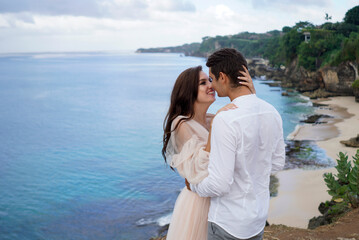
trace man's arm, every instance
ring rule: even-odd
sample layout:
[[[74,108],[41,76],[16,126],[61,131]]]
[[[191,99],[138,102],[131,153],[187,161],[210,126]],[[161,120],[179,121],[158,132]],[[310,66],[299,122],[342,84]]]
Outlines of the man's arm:
[[[197,184],[190,184],[191,190],[195,192],[200,196],[205,197],[212,197],[221,196],[229,192],[231,184],[233,183],[233,178],[235,162],[236,145],[236,140],[235,133],[232,127],[226,122],[222,119],[222,114],[218,114],[213,121],[212,129],[211,144],[211,150],[209,163],[208,170],[209,174],[201,183]]]
[[[279,114],[278,115],[278,121],[277,119],[279,126],[279,139],[276,146],[274,151],[272,154],[272,168],[271,172],[274,173],[275,173],[283,169],[285,162],[285,145],[283,135],[282,120]]]

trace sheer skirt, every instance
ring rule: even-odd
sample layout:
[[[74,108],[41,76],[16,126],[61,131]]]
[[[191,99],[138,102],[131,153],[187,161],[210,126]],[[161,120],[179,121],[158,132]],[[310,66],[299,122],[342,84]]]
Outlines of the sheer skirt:
[[[207,226],[208,214],[210,203],[210,198],[203,198],[194,193],[190,191],[186,188],[183,188],[176,201],[172,217],[167,236],[166,240],[207,240]]]

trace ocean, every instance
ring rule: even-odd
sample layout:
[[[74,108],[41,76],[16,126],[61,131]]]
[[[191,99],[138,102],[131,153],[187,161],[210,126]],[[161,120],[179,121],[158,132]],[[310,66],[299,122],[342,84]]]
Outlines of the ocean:
[[[0,239],[18,240],[61,239],[148,239],[157,235],[159,228],[169,222],[176,197],[184,185],[183,179],[165,165],[161,156],[163,120],[168,107],[171,90],[178,75],[186,68],[201,65],[208,74],[204,58],[185,57],[181,54],[139,54],[129,52],[47,53],[0,54]],[[253,80],[258,96],[275,106],[283,118],[284,135],[288,136],[305,116],[313,113],[313,107],[310,101],[298,94],[287,97],[281,95],[282,89],[264,84],[269,81],[260,78]],[[208,111],[214,113],[230,100],[218,97],[216,101]],[[314,159],[327,159],[323,151],[313,144],[311,154]]]

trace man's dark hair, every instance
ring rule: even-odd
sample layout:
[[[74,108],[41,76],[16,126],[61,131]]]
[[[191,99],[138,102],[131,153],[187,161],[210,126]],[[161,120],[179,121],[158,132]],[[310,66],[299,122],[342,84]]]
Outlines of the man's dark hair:
[[[211,71],[217,80],[219,77],[219,73],[222,72],[226,74],[229,78],[231,82],[231,87],[234,88],[240,86],[239,81],[237,78],[239,76],[243,76],[238,71],[245,71],[243,67],[244,65],[248,70],[247,62],[243,55],[235,49],[231,48],[225,48],[218,50],[213,53],[209,56],[207,61],[206,66],[211,68]]]

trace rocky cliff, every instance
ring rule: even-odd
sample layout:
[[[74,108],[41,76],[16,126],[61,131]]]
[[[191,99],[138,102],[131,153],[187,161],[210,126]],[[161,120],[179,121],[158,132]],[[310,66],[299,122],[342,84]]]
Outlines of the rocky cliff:
[[[319,97],[324,97],[342,95],[353,95],[353,89],[352,85],[356,78],[358,80],[358,67],[355,63],[349,62],[344,62],[337,66],[326,66],[316,71],[309,71],[297,64],[297,60],[294,60],[286,69],[273,69],[263,63],[259,64],[249,60],[249,66],[251,69],[251,73],[257,76],[265,75],[269,79],[277,80],[281,81],[281,87],[294,88],[300,92],[307,93],[306,95],[309,95],[314,92],[318,94],[311,95],[312,98]]]

